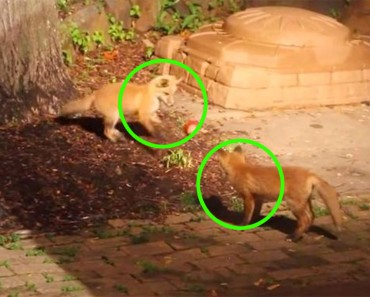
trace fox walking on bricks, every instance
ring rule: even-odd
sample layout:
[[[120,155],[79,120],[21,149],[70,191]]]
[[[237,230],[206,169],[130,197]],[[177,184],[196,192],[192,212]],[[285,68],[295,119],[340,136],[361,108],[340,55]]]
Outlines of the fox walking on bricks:
[[[173,97],[182,78],[178,79],[172,75],[160,75],[146,84],[140,85],[133,83],[128,83],[124,91],[124,95],[122,99],[122,108],[125,115],[137,115],[140,123],[154,136],[155,131],[153,123],[160,124],[161,121],[156,112],[159,110],[160,102],[171,105],[175,102]],[[91,94],[82,99],[72,101],[63,106],[59,116],[67,116],[80,113],[87,111],[93,106],[99,114],[103,115],[104,125],[104,135],[113,142],[115,142],[123,137],[122,133],[118,131],[115,127],[119,119],[118,102],[118,96],[122,83],[113,83],[105,85]]]
[[[268,201],[272,202],[277,200],[280,190],[280,178],[276,167],[271,167],[263,166],[251,163],[243,153],[241,146],[237,146],[231,153],[224,150],[218,150],[217,156],[222,168],[226,173],[231,183],[235,189],[242,197],[244,201],[244,219],[243,224],[248,225],[252,218],[253,214],[259,214],[263,203]],[[342,216],[341,212],[341,208],[336,190],[324,180],[315,174],[303,168],[297,167],[282,167],[285,179],[284,199],[290,209],[297,219],[297,226],[293,234],[288,237],[294,241],[299,241],[303,235],[310,227],[314,220],[314,214],[312,210],[311,199],[312,195],[318,193],[329,209],[334,223],[338,231],[341,231]]]

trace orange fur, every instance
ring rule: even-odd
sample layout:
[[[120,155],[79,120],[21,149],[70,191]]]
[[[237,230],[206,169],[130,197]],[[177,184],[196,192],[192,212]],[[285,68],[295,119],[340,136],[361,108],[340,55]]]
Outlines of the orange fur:
[[[237,146],[232,153],[222,150],[217,152],[219,162],[226,173],[235,190],[240,194],[244,201],[244,224],[246,225],[250,223],[253,213],[258,214],[263,203],[268,201],[272,202],[277,200],[280,190],[280,178],[276,167],[271,167],[252,164],[243,153],[241,147]],[[314,217],[310,199],[314,192],[319,194],[329,209],[334,223],[339,231],[342,219],[341,214],[341,208],[338,199],[338,195],[335,189],[317,175],[303,168],[297,167],[283,167],[285,182],[284,200],[297,219],[297,226],[295,231],[291,238],[296,241],[300,239],[313,223]]]
[[[171,75],[162,75],[153,79],[148,83],[144,85],[140,85],[133,83],[128,83],[122,101],[122,108],[125,115],[137,115],[141,124],[153,135],[155,131],[153,124],[155,123],[159,124],[162,122],[156,113],[159,109],[161,101],[170,106],[175,102],[173,96],[177,89],[178,84],[183,79],[178,79]],[[104,124],[104,133],[107,138],[114,142],[124,137],[115,127],[119,119],[118,104],[118,96],[122,83],[112,83],[103,86],[103,87],[82,99],[72,101],[63,106],[59,116],[65,116],[85,112],[94,106],[97,112],[103,116]]]

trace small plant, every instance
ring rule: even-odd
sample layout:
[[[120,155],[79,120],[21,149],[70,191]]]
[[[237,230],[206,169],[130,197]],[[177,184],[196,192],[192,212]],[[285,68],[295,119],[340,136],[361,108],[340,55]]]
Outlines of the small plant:
[[[159,267],[155,264],[149,261],[143,260],[139,260],[141,261],[136,262],[137,265],[141,267],[144,273],[151,273],[160,272],[164,270],[164,269]]]
[[[74,259],[79,249],[80,248],[73,246],[69,246],[71,247],[61,247],[53,249],[52,253],[60,256],[57,262],[59,264],[67,263],[71,263]]]
[[[125,38],[126,33],[123,27],[123,22],[121,21],[122,22],[117,21],[115,17],[111,15],[110,14],[108,18],[110,25],[108,31],[109,34],[112,40],[115,42],[123,41]]]
[[[116,290],[120,292],[121,293],[128,295],[128,288],[126,286],[119,284],[118,284],[114,286]]]
[[[359,209],[363,211],[365,211],[370,210],[370,204],[368,203],[363,203],[359,205]]]
[[[74,276],[72,275],[67,275],[69,274],[65,275],[63,278],[63,281],[70,281],[78,279]]]
[[[154,47],[152,46],[147,46],[145,49],[145,59],[150,60],[151,58],[154,54]]]
[[[103,33],[100,31],[95,31],[92,36],[92,41],[97,45],[95,46],[100,47],[102,44],[103,46],[104,40]]]
[[[224,0],[213,0],[211,1],[210,1],[208,6],[210,10],[211,9],[214,9],[220,7],[224,5]]]
[[[78,291],[82,291],[84,289],[79,286],[75,285],[66,285],[61,287],[61,291],[64,293],[69,293]]]
[[[45,255],[45,250],[42,248],[32,248],[34,249],[30,249],[26,252],[26,256],[28,257],[37,256]]]
[[[10,267],[10,262],[8,260],[4,260],[0,262],[0,267],[3,267],[9,269]]]
[[[7,296],[8,297],[18,297],[19,295],[19,291],[12,291],[14,292],[10,292]]]
[[[353,198],[348,198],[341,201],[342,206],[343,205],[355,205],[359,202],[355,199]]]
[[[330,11],[331,16],[336,19],[339,19],[341,16],[340,10],[336,8],[332,8]]]
[[[42,274],[45,279],[46,283],[49,283],[54,282],[54,277],[51,275],[47,273],[42,273]]]
[[[236,2],[238,1],[237,0],[228,0],[228,4],[230,11],[230,12],[234,13],[237,12],[241,10],[240,4]]]
[[[206,217],[200,214],[197,214],[196,217],[192,217],[190,220],[190,222],[200,222],[206,219]]]
[[[189,7],[190,14],[185,17],[182,22],[181,27],[182,30],[189,29],[190,31],[194,31],[198,29],[199,27],[205,23],[202,8],[200,4],[196,3],[189,2],[188,4],[187,2],[188,9]]]
[[[29,291],[34,291],[32,292],[36,291],[36,284],[31,282],[27,281],[25,284],[26,289]]]
[[[78,49],[81,53],[85,54],[88,50],[91,42],[91,36],[87,33],[89,32],[81,31],[81,30],[77,25],[73,24],[70,31],[71,36],[74,47]]]
[[[326,208],[318,206],[314,206],[316,207],[313,207],[313,211],[315,216],[317,217],[321,217],[324,216],[329,215],[329,211]]]
[[[147,232],[141,232],[140,234],[136,235],[131,234],[130,236],[131,240],[131,243],[134,244],[140,244],[144,243],[149,242],[149,238]]]
[[[205,254],[209,254],[209,251],[207,247],[201,247],[200,249],[201,253]]]
[[[234,196],[230,198],[231,209],[234,211],[238,212],[242,212],[244,209],[244,205],[242,199],[241,199],[238,197]]]
[[[131,17],[135,18],[139,18],[141,14],[141,10],[139,5],[135,4],[136,5],[133,5],[130,9],[129,13]]]
[[[46,264],[55,263],[55,261],[49,257],[45,257],[47,258],[44,258],[43,263]]]
[[[73,58],[72,53],[68,50],[63,50],[62,55],[64,64],[69,67],[70,66],[73,64]]]
[[[22,250],[23,248],[22,244],[20,243],[22,242],[11,242],[13,243],[9,243],[6,248],[10,250]]]
[[[191,168],[193,165],[193,160],[191,154],[188,152],[186,152],[181,149],[176,149],[178,150],[170,150],[170,154],[164,157],[163,159],[164,165],[165,163],[166,168],[174,167],[185,168]]]
[[[68,13],[70,10],[70,1],[68,0],[57,0],[57,8],[64,13]]]
[[[7,236],[0,235],[0,245],[9,250],[19,250],[23,249],[23,248],[20,241],[20,237],[18,234],[14,233],[11,234]]]
[[[60,247],[53,249],[53,253],[59,255],[61,255],[69,257],[75,257],[78,251],[79,251],[79,247],[73,246],[68,246],[64,247]]]
[[[129,233],[129,228],[125,228],[127,229],[119,230],[104,230],[106,229],[100,230],[98,229],[94,231],[95,235],[100,239],[105,239],[117,237],[123,236],[127,236]]]
[[[132,28],[130,29],[125,32],[125,37],[123,38],[127,41],[131,41],[135,40],[136,36],[137,36],[136,31]]]
[[[194,211],[199,209],[199,204],[198,199],[193,193],[187,192],[185,192],[180,195],[180,200],[183,207],[185,211]]]

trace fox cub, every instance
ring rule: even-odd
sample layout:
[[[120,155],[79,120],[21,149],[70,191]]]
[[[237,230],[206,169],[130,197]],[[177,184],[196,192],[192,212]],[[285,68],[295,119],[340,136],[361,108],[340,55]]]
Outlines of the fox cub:
[[[244,201],[244,219],[243,224],[247,225],[250,223],[253,214],[258,215],[264,202],[272,202],[277,200],[280,190],[280,178],[276,167],[270,167],[252,164],[243,153],[241,146],[237,146],[232,153],[221,149],[217,153],[217,157],[220,164],[236,191],[240,194]],[[338,231],[341,231],[341,220],[342,222],[341,209],[336,190],[325,181],[315,174],[303,168],[295,167],[282,167],[285,180],[285,189],[284,198],[288,206],[297,219],[297,226],[293,234],[287,237],[294,241],[300,240],[305,232],[310,228],[314,220],[314,214],[312,210],[311,199],[312,195],[318,193],[329,209],[334,223]]]
[[[170,106],[174,104],[174,95],[182,78],[178,79],[172,75],[160,75],[153,79],[148,84],[139,85],[135,83],[128,83],[126,87],[122,101],[122,108],[125,115],[137,115],[140,123],[154,136],[155,131],[153,123],[161,124],[161,121],[156,112],[160,109],[160,101]],[[114,128],[119,120],[118,101],[118,97],[122,82],[105,85],[91,94],[82,99],[72,101],[63,106],[60,112],[59,116],[67,116],[84,112],[88,110],[93,106],[99,114],[103,115],[104,127],[104,133],[107,138],[113,142],[123,138],[122,133]]]

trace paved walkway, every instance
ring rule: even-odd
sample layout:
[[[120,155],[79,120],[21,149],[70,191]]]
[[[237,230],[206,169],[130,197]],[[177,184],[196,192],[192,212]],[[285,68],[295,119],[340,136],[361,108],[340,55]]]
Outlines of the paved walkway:
[[[273,108],[265,111],[256,111],[246,112],[224,109],[210,104],[205,122],[214,126],[219,132],[215,134],[215,138],[219,136],[220,132],[224,134],[223,139],[228,139],[240,137],[252,139],[260,142],[269,148],[278,158],[281,164],[303,166],[312,169],[330,182],[340,193],[365,192],[370,192],[370,160],[369,156],[370,146],[369,132],[370,128],[370,107],[366,105],[340,106],[334,107],[319,107],[303,109],[277,110]],[[183,112],[189,117],[200,118],[203,107],[203,100],[191,100],[188,94],[179,92],[178,98],[176,98],[174,110]],[[252,146],[248,146],[248,150],[257,157],[270,161],[269,157],[260,149],[256,149]]]
[[[220,227],[201,214],[181,214],[168,217],[166,224],[160,226],[141,221],[110,221],[107,229],[87,231],[77,236],[65,236],[39,235],[20,240],[17,236],[1,238],[0,257],[0,296],[200,296],[367,296],[370,288],[370,225],[369,196],[355,201],[345,202],[345,206],[351,214],[345,224],[345,228],[340,240],[329,239],[311,231],[302,242],[297,244],[285,241],[285,234],[273,227],[262,227],[248,231],[233,231]],[[329,217],[323,216],[316,219],[315,224],[331,231],[331,221]]]

